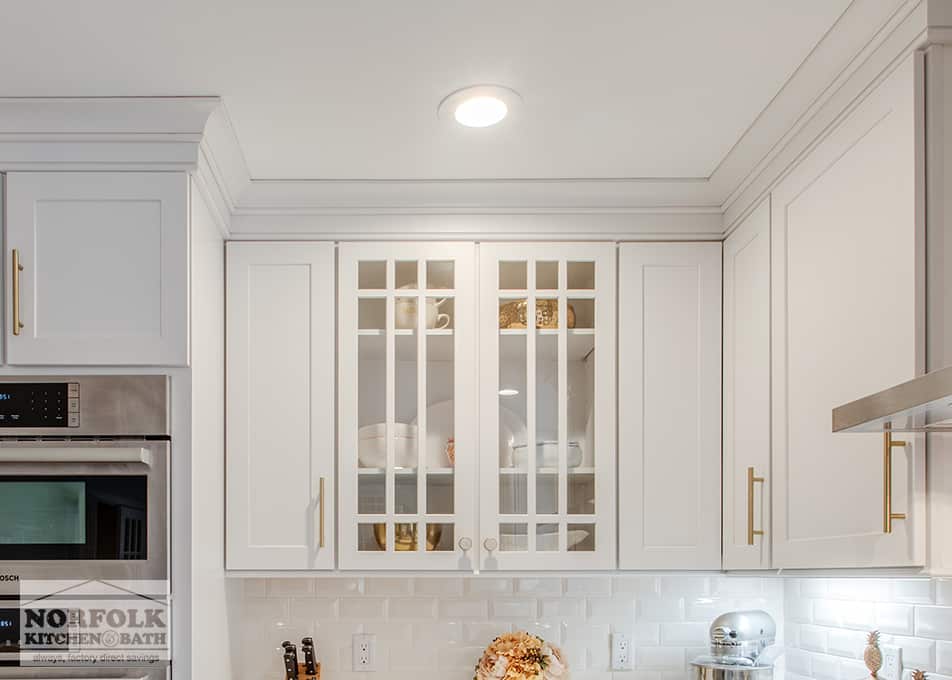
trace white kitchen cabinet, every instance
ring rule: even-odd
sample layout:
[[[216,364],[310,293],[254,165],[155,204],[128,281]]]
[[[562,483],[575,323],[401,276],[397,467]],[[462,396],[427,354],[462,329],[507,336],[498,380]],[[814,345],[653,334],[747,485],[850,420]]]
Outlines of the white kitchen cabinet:
[[[910,57],[854,108],[776,188],[772,195],[772,423],[773,567],[790,568],[907,566],[924,564],[924,459],[920,435],[901,435],[908,446],[894,450],[891,469],[884,470],[884,435],[831,433],[831,408],[910,379],[922,371],[921,269],[921,196],[916,192],[923,154],[917,134],[918,62]],[[892,510],[907,517],[892,521],[891,534],[884,530],[885,476],[892,475]]]
[[[475,500],[477,463],[475,245],[464,243],[345,243],[340,245],[338,291],[340,565],[341,569],[468,570],[474,569],[476,534]]]
[[[619,247],[619,368],[618,372],[619,456],[619,566],[624,569],[718,569],[721,565],[721,243],[631,244]]]
[[[480,244],[479,360],[480,430],[480,564],[483,571],[519,569],[613,569],[616,565],[615,341],[615,246],[611,244],[506,244]]]
[[[333,569],[335,540],[334,371],[334,245],[329,243],[274,243],[230,242],[226,251],[226,425],[226,568],[231,569],[290,570]]]
[[[768,197],[724,241],[723,271],[723,569],[764,569],[770,567],[770,544],[772,537],[770,526],[771,441],[770,430],[770,202]]]
[[[186,365],[188,361],[188,179],[186,173],[158,172],[100,173],[8,173],[6,193],[6,325],[5,338],[7,363],[18,365]]]

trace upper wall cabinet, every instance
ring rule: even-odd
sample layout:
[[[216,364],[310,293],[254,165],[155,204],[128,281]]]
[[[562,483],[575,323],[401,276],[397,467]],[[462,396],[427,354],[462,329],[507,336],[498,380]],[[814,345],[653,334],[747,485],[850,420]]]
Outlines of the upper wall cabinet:
[[[757,569],[770,567],[770,457],[770,203],[768,198],[762,202],[724,242],[723,365],[723,565],[725,569]]]
[[[615,247],[611,244],[538,244],[480,244],[480,489],[481,569],[610,569],[616,567],[615,438]]]
[[[892,447],[892,456],[884,456],[884,437],[876,434],[832,434],[831,408],[912,378],[922,370],[921,201],[915,181],[921,176],[922,150],[917,138],[918,62],[911,59],[902,64],[863,101],[778,185],[772,196],[772,343],[773,567],[882,567],[924,564],[925,515],[923,511],[924,459],[920,436],[902,435],[905,447]],[[905,519],[884,516],[891,500],[892,513],[905,515]],[[888,498],[886,479],[892,479],[892,497]]]
[[[463,243],[347,243],[340,245],[338,314],[339,410],[340,567],[350,569],[472,570],[475,557],[475,475],[477,470],[475,246]]]
[[[231,243],[227,247],[226,343],[227,347],[226,437],[227,441],[226,566],[230,569],[294,570],[334,568],[334,523],[334,245],[327,243]]]
[[[9,173],[7,177],[6,250],[6,360],[14,365],[185,365],[188,361],[188,181],[185,173],[143,173]]]
[[[721,455],[721,243],[678,243],[674,244],[623,244],[620,249],[618,410],[619,416],[619,566],[624,569],[718,569],[721,564]]]

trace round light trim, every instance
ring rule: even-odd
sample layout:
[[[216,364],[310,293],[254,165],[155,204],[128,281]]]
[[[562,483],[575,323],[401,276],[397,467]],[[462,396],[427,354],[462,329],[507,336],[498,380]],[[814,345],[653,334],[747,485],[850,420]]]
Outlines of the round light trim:
[[[514,113],[521,101],[519,94],[507,87],[495,85],[476,85],[457,90],[443,99],[438,108],[439,118],[470,128],[484,128],[496,125]]]
[[[492,126],[503,120],[508,113],[508,107],[502,100],[489,96],[477,96],[465,100],[456,107],[454,114],[455,120],[463,126],[480,128]]]

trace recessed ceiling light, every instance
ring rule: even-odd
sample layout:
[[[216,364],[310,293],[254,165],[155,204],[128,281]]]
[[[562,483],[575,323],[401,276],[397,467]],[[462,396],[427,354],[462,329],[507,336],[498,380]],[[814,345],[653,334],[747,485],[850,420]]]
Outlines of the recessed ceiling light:
[[[519,394],[519,390],[512,388],[503,388],[498,391],[499,396],[507,397],[516,396]]]
[[[475,128],[491,127],[511,115],[521,100],[518,93],[508,88],[496,85],[478,85],[468,87],[455,91],[442,100],[438,108],[438,113],[441,118],[454,121],[463,126]]]

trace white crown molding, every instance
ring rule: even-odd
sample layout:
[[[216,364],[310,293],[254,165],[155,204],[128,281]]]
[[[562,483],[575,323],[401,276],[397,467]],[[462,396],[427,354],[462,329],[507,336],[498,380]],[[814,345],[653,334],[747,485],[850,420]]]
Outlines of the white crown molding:
[[[149,170],[153,171],[192,170],[197,166],[198,151],[208,116],[221,104],[218,97],[174,97],[108,98],[0,98],[0,169],[7,171],[56,170]]]
[[[258,214],[239,213],[232,216],[230,238],[239,240],[274,239],[297,240],[395,240],[399,239],[480,240],[507,241],[558,240],[721,240],[722,236],[722,215],[719,209],[687,208],[662,210],[643,209],[624,212],[597,211],[521,213],[507,212],[426,213],[346,214],[275,213],[269,212]]]

